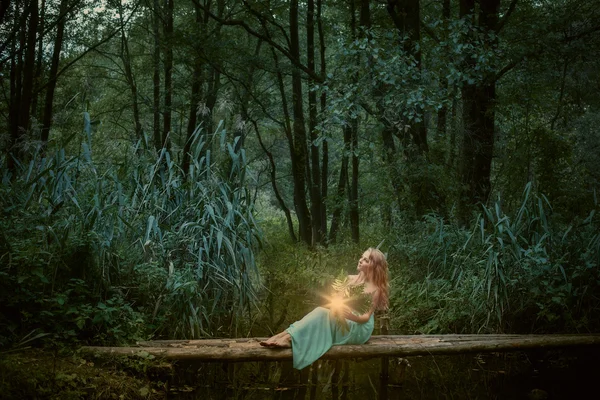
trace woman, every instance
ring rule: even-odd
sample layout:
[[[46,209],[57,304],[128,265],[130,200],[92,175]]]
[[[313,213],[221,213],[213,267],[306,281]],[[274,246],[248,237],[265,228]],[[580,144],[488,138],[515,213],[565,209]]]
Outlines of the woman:
[[[293,355],[293,367],[300,370],[311,364],[329,350],[333,345],[354,344],[364,344],[371,336],[374,326],[374,311],[387,309],[389,296],[388,265],[384,254],[378,249],[370,248],[363,253],[357,265],[358,274],[349,276],[351,285],[364,285],[364,293],[370,294],[372,299],[370,310],[360,315],[347,308],[342,312],[348,323],[349,329],[345,331],[337,324],[329,309],[319,306],[299,321],[292,324],[284,331],[260,343],[262,346],[277,348],[291,347]]]

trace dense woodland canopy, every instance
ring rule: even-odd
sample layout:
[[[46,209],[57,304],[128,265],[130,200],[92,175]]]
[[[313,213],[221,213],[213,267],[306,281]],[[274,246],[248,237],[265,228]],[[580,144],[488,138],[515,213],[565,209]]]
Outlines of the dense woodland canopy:
[[[268,334],[299,316],[310,288],[322,285],[343,266],[351,272],[362,249],[379,244],[388,255],[392,273],[392,327],[399,332],[581,332],[599,329],[600,239],[597,192],[600,185],[600,8],[595,0],[306,0],[3,0],[0,9],[0,161],[2,168],[0,194],[0,344],[8,345],[33,332],[95,343],[127,342],[142,337],[189,337]]]

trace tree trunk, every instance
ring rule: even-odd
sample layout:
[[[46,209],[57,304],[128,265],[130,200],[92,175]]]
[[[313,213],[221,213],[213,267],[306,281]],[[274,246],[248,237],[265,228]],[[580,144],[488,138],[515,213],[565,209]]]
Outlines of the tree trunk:
[[[194,58],[194,65],[192,75],[190,105],[189,115],[187,129],[186,140],[184,144],[183,151],[182,169],[186,177],[189,171],[191,153],[190,153],[193,139],[193,135],[197,127],[197,123],[198,109],[201,98],[202,72],[203,66],[201,55],[201,50],[200,45],[194,47],[195,51]],[[195,3],[195,9],[196,25],[199,32],[202,32],[203,19],[201,10],[197,3]],[[205,142],[203,146],[207,146]]]
[[[212,149],[213,125],[213,113],[218,97],[218,93],[221,86],[221,75],[219,69],[213,66],[207,66],[203,72],[203,78],[206,82],[206,98],[204,104],[204,111],[202,115],[202,124],[204,128],[204,135],[206,142],[206,150]],[[207,39],[208,35],[209,13],[210,1],[205,8],[204,23],[202,26],[202,37]],[[225,0],[218,0],[217,7],[217,13],[220,19],[225,11]],[[220,24],[215,27],[214,32],[216,41],[220,40],[221,26]]]
[[[463,125],[462,164],[461,173],[464,190],[461,218],[465,224],[468,220],[470,207],[480,203],[486,203],[491,189],[490,179],[494,142],[496,83],[496,77],[486,77],[482,82],[464,83],[461,90],[463,105]],[[484,32],[495,32],[498,22],[500,0],[480,0],[479,27]],[[473,0],[461,0],[460,9],[461,17],[466,17],[474,7]],[[495,47],[496,43],[492,39],[489,43],[490,47]]]
[[[13,36],[11,46],[10,71],[9,119],[9,130],[11,139],[10,140],[9,152],[12,151],[18,137],[18,132],[17,128],[18,124],[18,106],[20,87],[20,51],[17,45],[17,38]],[[16,167],[13,158],[9,154],[6,158],[7,162],[7,167],[11,172]],[[15,26],[18,22],[17,11],[15,6],[15,16],[14,20]]]
[[[28,132],[30,128],[30,114],[33,95],[33,90],[34,78],[36,59],[35,55],[37,34],[38,30],[39,15],[38,0],[31,0],[31,8],[27,33],[26,47],[23,71],[23,78],[22,93],[19,108],[19,136],[23,135],[23,133]]]
[[[306,182],[307,160],[307,140],[305,127],[304,123],[302,87],[302,82],[300,72],[295,66],[292,71],[292,93],[293,113],[294,117],[293,124],[293,131],[294,145],[292,151],[293,157],[296,161],[293,171],[294,183],[294,195],[296,211],[299,223],[299,235],[301,240],[308,244],[312,244],[312,234],[311,219],[306,200]],[[291,0],[290,5],[290,52],[293,58],[300,61],[299,40],[298,11],[298,0]]]
[[[44,35],[40,34],[38,38],[38,48],[36,65],[35,69],[34,84],[34,95],[32,100],[31,113],[32,116],[38,119],[42,119],[38,115],[38,107],[39,95],[38,97],[40,82],[42,77],[43,55]],[[42,0],[40,11],[39,27],[38,31],[43,33],[45,29],[45,20],[46,0]]]
[[[330,242],[335,243],[341,217],[341,212],[344,208],[343,199],[343,195],[347,188],[348,215],[350,220],[351,236],[353,241],[358,242],[359,238],[358,184],[358,157],[357,153],[358,141],[358,121],[357,117],[353,117],[349,111],[346,115],[346,121],[343,127],[344,143],[344,150],[339,178],[335,208],[332,217],[332,221],[330,233]],[[350,10],[350,29],[353,41],[358,38],[356,23],[356,9],[354,0],[350,0],[349,6]],[[363,16],[365,8],[361,1],[361,14],[360,21],[369,24],[368,20]],[[348,166],[351,159],[352,169],[352,180],[350,181],[349,177]],[[358,54],[355,59],[357,65],[361,62]],[[355,75],[351,79],[356,83],[359,76]],[[368,13],[368,4],[366,9]]]
[[[323,236],[326,236],[327,232],[327,212],[326,201],[328,193],[328,141],[323,139],[322,144],[321,194],[322,200],[321,209],[321,231]],[[322,0],[317,0],[317,23],[319,39],[320,61],[320,75],[325,78],[326,75],[325,40],[322,21]],[[326,111],[326,92],[323,90],[320,97],[320,107],[322,115],[324,115]]]
[[[124,66],[125,76],[127,82],[130,88],[132,99],[132,107],[136,139],[141,140],[142,146],[146,147],[146,142],[143,133],[140,117],[137,88],[132,69],[128,41],[125,31],[125,22],[123,14],[123,8],[121,3],[118,4],[121,26],[121,52],[120,56]]]
[[[349,155],[351,147],[352,136],[351,127],[347,125],[343,126],[344,140],[344,147],[343,151],[339,178],[337,187],[337,191],[334,206],[334,211],[332,217],[329,236],[329,240],[331,243],[335,243],[337,238],[337,231],[338,233],[341,218],[341,214],[344,203],[344,194],[346,190],[346,184],[348,181],[348,171]]]
[[[406,53],[412,55],[416,62],[419,75],[421,71],[420,18],[420,0],[388,0],[388,5],[387,9],[397,29],[400,36],[408,38],[404,42],[404,49]],[[424,115],[424,110],[422,106],[417,106],[417,111],[415,119],[406,122],[409,127],[408,131],[416,148],[418,153],[424,153],[428,152],[427,134]]]
[[[496,335],[474,334],[470,335],[397,335],[373,336],[366,344],[354,345],[334,346],[322,356],[322,359],[343,359],[420,356],[421,355],[447,355],[484,352],[519,351],[530,349],[543,349],[585,346],[590,347],[600,345],[600,334],[542,335]],[[244,339],[217,339],[143,342],[141,347],[103,347],[85,346],[81,348],[85,352],[118,355],[135,355],[142,352],[161,358],[173,360],[204,360],[237,362],[250,361],[279,361],[292,359],[292,348],[274,351],[258,344],[264,338],[246,338]]]
[[[446,136],[448,113],[448,105],[445,100],[438,111],[437,118],[437,135],[442,138]],[[451,9],[450,0],[443,0],[442,9],[442,22],[443,34],[442,40],[448,40],[448,27],[451,15]],[[440,78],[440,87],[441,91],[447,93],[448,91],[448,80],[444,73]]]
[[[383,154],[384,162],[388,169],[388,175],[389,175],[398,206],[402,206],[402,182],[398,171],[397,170],[396,166],[398,155],[397,148],[394,139],[394,135],[395,127],[388,123],[384,125],[382,132]]]
[[[282,101],[282,106],[284,117],[283,126],[288,143],[291,157],[292,171],[296,171],[296,162],[293,151],[294,145],[292,133],[291,120],[288,109],[287,97],[285,91],[283,76],[279,67],[278,55],[273,47],[271,47],[271,51],[274,61],[277,80],[279,90]],[[271,169],[271,182],[280,206],[286,215],[286,220],[289,212],[287,207],[283,199],[276,188],[276,183],[275,164],[273,159],[269,156],[270,152],[266,154],[270,157]],[[287,221],[290,236],[294,241],[298,240],[293,228],[293,224],[291,218]],[[263,142],[260,139],[259,137],[259,142]],[[261,143],[261,147],[265,148]]]
[[[66,17],[62,17],[57,24],[57,29],[48,81],[46,89],[41,134],[41,140],[44,145],[49,141],[49,133],[52,125],[53,109],[53,102],[57,81],[57,77],[60,59],[60,54],[62,50],[64,31]],[[68,5],[68,0],[61,0],[60,9],[60,15],[62,15],[66,12]]]
[[[315,143],[318,138],[316,130],[317,120],[317,96],[316,91],[309,89],[314,82],[309,78],[308,100],[309,114],[309,121],[311,166],[311,170],[312,174],[310,184],[311,211],[312,221],[312,234],[314,243],[322,243],[325,235],[322,229],[322,212],[321,208],[323,202],[321,190],[321,171],[319,163],[319,147]],[[311,71],[315,71],[315,52],[314,33],[315,29],[314,22],[314,0],[308,0],[307,5],[307,66]]]
[[[160,15],[159,0],[153,0],[152,21],[152,26],[154,39],[153,56],[152,63],[153,61],[153,135],[155,148],[158,153],[160,150],[163,146],[160,127],[160,46],[159,25]]]
[[[163,26],[164,38],[163,42],[164,48],[164,73],[165,77],[164,88],[164,106],[162,144],[165,148],[170,149],[171,122],[172,118],[172,81],[173,59],[173,22],[174,0],[164,0],[164,11],[165,21]]]
[[[9,0],[5,0],[0,3],[0,24],[4,22],[4,19],[6,12],[7,11],[11,1]]]
[[[250,122],[250,116],[248,110],[248,106],[251,98],[255,71],[256,67],[256,63],[251,63],[243,79],[240,90],[242,92],[239,97],[239,121],[236,121],[236,126],[234,130],[234,142],[233,149],[235,154],[239,155],[243,149],[249,127],[247,124]],[[231,167],[228,169],[230,172],[229,178],[232,179],[240,175],[235,169],[231,159],[230,163]],[[253,57],[258,59],[263,41],[259,39],[256,44],[255,51]],[[247,39],[248,47],[250,44],[252,36],[248,35]]]
[[[276,166],[273,155],[265,146],[259,131],[258,124],[253,120],[252,122],[260,145],[269,160],[270,168],[270,178],[272,187],[276,198],[285,215],[289,233],[291,238],[296,242],[297,238],[295,234],[293,223],[290,211],[285,202],[278,189],[276,181]]]
[[[349,189],[349,211],[352,240],[356,243],[360,241],[359,218],[359,208],[358,193],[359,171],[358,136],[358,119],[354,118],[351,122],[351,143],[352,165],[352,179]],[[356,23],[355,18],[354,2],[351,6],[352,17],[351,21],[353,37],[364,37],[366,31],[371,26],[369,0],[361,0],[359,14],[359,25],[360,29],[358,33],[354,27]],[[358,56],[356,62],[360,65],[360,56]],[[353,80],[357,81],[357,75]]]
[[[27,18],[30,12],[30,6],[27,6],[21,19],[17,18],[18,12],[18,7],[15,7],[15,23],[20,25],[17,43],[17,36],[13,40],[13,47],[11,63],[11,96],[9,120],[10,122],[11,144],[10,149],[14,156],[19,157],[20,141],[22,134],[20,127],[20,107],[22,100],[23,76],[23,53],[25,49],[27,30]],[[10,170],[14,169],[13,157],[8,156],[7,159]]]
[[[352,239],[355,243],[359,243],[359,215],[358,192],[359,163],[358,148],[358,119],[353,119],[351,126],[351,143],[352,165],[352,181],[351,179],[349,202],[350,208],[349,212],[350,216],[351,234]]]

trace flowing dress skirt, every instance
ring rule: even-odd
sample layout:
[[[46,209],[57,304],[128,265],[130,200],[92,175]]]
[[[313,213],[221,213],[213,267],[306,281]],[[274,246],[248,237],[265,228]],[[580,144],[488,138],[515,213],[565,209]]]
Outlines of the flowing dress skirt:
[[[374,326],[374,316],[372,313],[367,323],[361,324],[347,320],[350,329],[344,333],[330,314],[330,310],[322,307],[317,307],[300,320],[293,323],[286,330],[291,336],[292,341],[293,367],[300,370],[311,364],[329,350],[333,345],[356,344],[364,344],[371,336]]]

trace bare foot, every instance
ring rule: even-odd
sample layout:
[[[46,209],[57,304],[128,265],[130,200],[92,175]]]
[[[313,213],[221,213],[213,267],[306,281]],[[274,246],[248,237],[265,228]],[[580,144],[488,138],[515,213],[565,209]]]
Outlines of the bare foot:
[[[259,342],[260,345],[266,347],[276,347],[277,345],[277,341],[281,339],[281,338],[286,335],[290,335],[285,331],[279,333],[264,341]]]
[[[290,348],[291,346],[291,336],[289,333],[285,332],[284,331],[284,335],[281,336],[275,340],[274,345],[273,347],[280,348]]]

